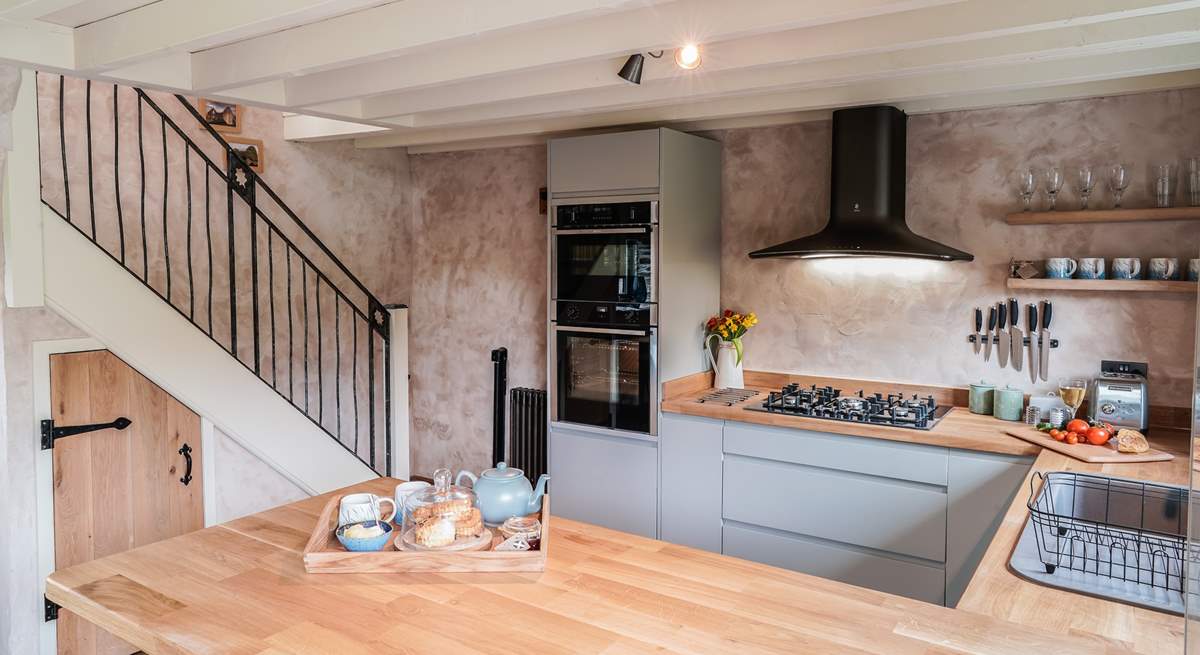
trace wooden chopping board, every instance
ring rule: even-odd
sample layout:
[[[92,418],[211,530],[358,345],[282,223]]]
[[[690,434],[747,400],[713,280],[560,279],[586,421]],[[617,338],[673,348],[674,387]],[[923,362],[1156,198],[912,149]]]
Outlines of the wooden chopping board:
[[[1093,445],[1083,442],[1073,445],[1057,441],[1044,432],[1039,431],[1035,428],[1022,426],[1005,430],[1008,435],[1021,439],[1085,462],[1103,464],[1166,461],[1174,459],[1174,454],[1153,449],[1141,454],[1121,453],[1116,449],[1115,439],[1102,446]]]

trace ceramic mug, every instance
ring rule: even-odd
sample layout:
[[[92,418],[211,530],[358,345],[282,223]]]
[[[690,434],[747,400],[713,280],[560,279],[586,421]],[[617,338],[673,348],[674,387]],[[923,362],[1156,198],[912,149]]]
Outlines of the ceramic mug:
[[[1048,278],[1061,279],[1068,279],[1073,277],[1077,270],[1078,266],[1074,259],[1058,257],[1046,260],[1046,275]]]
[[[1113,258],[1112,265],[1113,277],[1116,279],[1123,279],[1127,280],[1140,279],[1141,275],[1141,266],[1140,259],[1136,258],[1125,257],[1123,258]]]
[[[993,412],[994,385],[987,384],[984,380],[979,383],[970,385],[969,396],[969,409],[971,413],[988,415]]]
[[[1102,258],[1080,258],[1078,266],[1078,277],[1082,279],[1105,279],[1106,275],[1105,268],[1105,260]]]
[[[1188,264],[1187,277],[1188,281],[1200,281],[1200,259],[1190,259]]]
[[[382,497],[369,493],[356,493],[343,496],[340,502],[338,525],[340,526],[372,520],[384,522],[390,522],[396,515],[396,503],[392,498]],[[383,502],[391,505],[391,510],[386,516],[382,515],[380,506]]]
[[[1153,258],[1149,260],[1149,278],[1153,280],[1172,280],[1176,278],[1179,266],[1179,260],[1176,258]]]
[[[394,492],[395,506],[402,511],[405,506],[405,502],[408,496],[431,486],[428,482],[420,481],[409,481],[397,485]]]
[[[994,408],[993,415],[998,419],[1010,421],[1021,421],[1023,412],[1024,394],[1022,390],[1007,386],[1003,388],[994,390]]]

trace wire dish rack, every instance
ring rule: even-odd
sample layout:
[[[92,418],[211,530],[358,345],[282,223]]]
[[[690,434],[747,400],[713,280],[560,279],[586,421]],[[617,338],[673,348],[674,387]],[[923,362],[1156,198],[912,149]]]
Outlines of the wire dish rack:
[[[1040,581],[1093,594],[1174,611],[1176,596],[1181,606],[1185,579],[1187,489],[1181,487],[1103,476],[1064,472],[1037,473],[1031,479],[1030,499],[1027,504],[1030,514],[1025,533],[1032,532],[1046,576],[1060,579],[1057,584],[1044,579]]]

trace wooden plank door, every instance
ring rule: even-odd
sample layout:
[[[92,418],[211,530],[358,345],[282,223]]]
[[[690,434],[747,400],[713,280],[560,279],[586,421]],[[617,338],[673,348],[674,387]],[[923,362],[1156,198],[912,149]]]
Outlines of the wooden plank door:
[[[56,426],[108,423],[123,415],[133,422],[126,430],[108,429],[56,439],[53,447],[55,566],[60,569],[203,528],[203,502],[199,416],[108,351],[55,354],[50,357],[52,418]],[[57,621],[58,653],[66,655],[126,655],[138,650],[63,609]],[[187,472],[186,457],[179,452],[186,443],[191,450],[191,480],[185,485],[181,480]]]

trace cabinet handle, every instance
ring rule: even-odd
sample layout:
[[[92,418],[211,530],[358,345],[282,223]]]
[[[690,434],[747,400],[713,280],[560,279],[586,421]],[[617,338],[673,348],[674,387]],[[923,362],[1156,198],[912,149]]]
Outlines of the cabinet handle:
[[[191,455],[192,450],[188,444],[184,443],[182,447],[177,452],[185,457],[185,471],[184,475],[179,481],[185,486],[189,485],[192,479],[192,466],[193,464]]]

